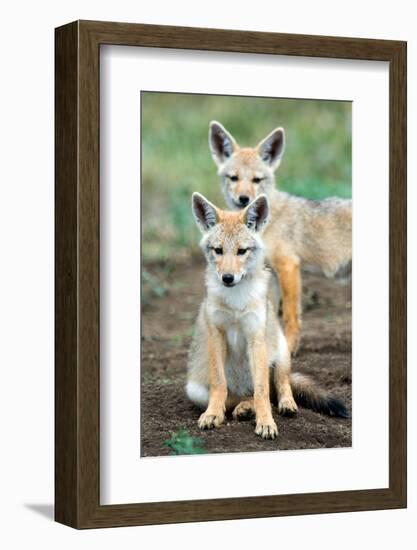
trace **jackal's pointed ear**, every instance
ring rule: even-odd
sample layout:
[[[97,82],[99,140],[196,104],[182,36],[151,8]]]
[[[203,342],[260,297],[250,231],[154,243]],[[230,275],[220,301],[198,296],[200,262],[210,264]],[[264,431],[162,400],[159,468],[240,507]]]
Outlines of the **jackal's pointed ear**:
[[[263,194],[258,196],[255,200],[250,203],[248,207],[244,211],[244,221],[248,228],[257,231],[262,231],[266,224],[268,220],[269,210],[269,206],[267,197]]]
[[[213,159],[218,166],[224,163],[225,160],[230,157],[237,148],[237,144],[231,134],[217,121],[211,121],[209,127],[209,146]]]
[[[217,208],[202,195],[196,192],[192,196],[192,209],[196,222],[202,233],[204,233],[217,224],[218,220]]]
[[[281,161],[285,148],[285,133],[283,128],[276,128],[263,140],[257,146],[258,153],[262,160],[274,170],[277,169]]]

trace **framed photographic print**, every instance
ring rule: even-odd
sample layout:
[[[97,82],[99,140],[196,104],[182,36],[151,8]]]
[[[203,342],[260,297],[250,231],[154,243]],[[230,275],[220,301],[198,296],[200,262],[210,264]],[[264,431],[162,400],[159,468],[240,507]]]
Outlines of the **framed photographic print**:
[[[405,42],[85,21],[76,21],[56,29],[56,520],[75,529],[396,508],[406,507],[406,46]]]

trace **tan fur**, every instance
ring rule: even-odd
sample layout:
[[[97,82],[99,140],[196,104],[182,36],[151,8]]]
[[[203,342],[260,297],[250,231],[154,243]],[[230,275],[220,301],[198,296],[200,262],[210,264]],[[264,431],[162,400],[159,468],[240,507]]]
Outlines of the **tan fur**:
[[[278,409],[281,414],[293,414],[298,410],[295,398],[303,405],[325,414],[347,417],[348,413],[344,404],[313,384],[311,379],[300,374],[291,375],[291,358],[286,339],[280,327],[274,307],[268,298],[272,273],[264,266],[264,246],[261,236],[267,224],[269,209],[266,195],[259,196],[241,212],[225,213],[197,193],[193,194],[193,212],[197,223],[204,235],[200,244],[207,260],[206,281],[206,296],[200,308],[193,339],[189,354],[186,392],[189,399],[204,410],[197,423],[201,429],[218,428],[224,421],[226,410],[233,409],[233,418],[240,420],[255,414],[256,420],[255,433],[266,439],[274,439],[278,432],[271,410],[271,399],[278,403]],[[228,276],[233,276],[233,284],[225,280],[225,269]]]
[[[213,121],[210,125],[209,143],[222,183],[222,187],[228,206],[233,209],[242,208],[238,198],[244,196],[251,200],[261,194],[267,194],[270,207],[270,220],[263,235],[268,262],[278,275],[282,292],[285,332],[291,352],[295,352],[298,348],[301,324],[301,288],[300,265],[304,263],[318,267],[328,276],[334,275],[337,270],[351,260],[352,206],[351,200],[334,198],[318,201],[309,200],[278,191],[275,187],[274,173],[280,164],[284,150],[285,139],[283,128],[278,128],[272,132],[254,148],[241,148],[222,125]]]
[[[226,356],[226,344],[224,332],[213,323],[207,323],[208,368],[209,390],[209,400],[208,407],[204,414],[200,417],[198,424],[200,428],[218,427],[224,421],[224,413],[226,408],[227,388],[227,383],[223,366]]]
[[[293,413],[297,408],[291,392],[290,377],[290,354],[273,308],[267,299],[270,275],[264,266],[264,249],[260,234],[263,229],[263,221],[258,221],[264,207],[267,219],[267,203],[265,198],[260,197],[242,212],[222,212],[198,194],[194,194],[194,211],[203,236],[201,244],[208,263],[206,277],[207,294],[199,313],[188,361],[187,393],[189,398],[201,407],[206,407],[198,422],[199,428],[211,428],[220,426],[223,422],[226,409],[234,408],[234,418],[245,417],[254,412],[256,416],[256,433],[264,438],[274,439],[279,431],[272,417],[270,397],[270,375],[275,384],[281,412]],[[238,282],[232,287],[226,288],[222,282],[223,271],[238,276]],[[237,250],[248,248],[246,254],[238,255]],[[275,366],[275,378],[271,373],[270,366]],[[216,254],[214,250],[222,248],[222,254]],[[257,208],[256,213],[251,210],[256,202]]]
[[[290,350],[294,350],[297,344],[297,335],[299,334],[301,326],[300,311],[300,300],[301,288],[300,261],[296,258],[282,257],[278,255],[271,255],[270,262],[272,266],[278,274],[282,290],[283,318],[286,329],[286,334],[288,345]]]

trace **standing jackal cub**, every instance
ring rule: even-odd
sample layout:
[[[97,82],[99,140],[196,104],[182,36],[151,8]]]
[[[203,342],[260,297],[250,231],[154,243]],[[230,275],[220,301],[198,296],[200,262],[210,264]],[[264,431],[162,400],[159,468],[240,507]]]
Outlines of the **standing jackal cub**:
[[[266,247],[268,261],[278,276],[282,293],[283,313],[286,337],[291,352],[297,352],[301,323],[301,287],[300,266],[301,262],[318,267],[328,276],[334,275],[337,270],[351,260],[352,254],[351,238],[352,230],[352,200],[335,198],[314,201],[290,195],[275,188],[274,174],[281,162],[285,146],[285,136],[283,127],[275,129],[255,147],[240,147],[230,133],[219,122],[211,121],[209,132],[209,146],[222,182],[222,189],[228,206],[234,210],[246,207],[250,201],[261,194],[266,194],[269,200],[271,213],[270,222],[263,236]]]
[[[260,195],[242,211],[234,212],[222,211],[199,194],[194,192],[192,200],[193,214],[202,233],[201,247],[207,259],[206,284],[206,296],[200,308],[189,356],[186,392],[190,400],[205,410],[197,422],[201,429],[219,427],[224,420],[226,410],[233,408],[233,418],[242,419],[255,414],[256,418],[255,433],[267,439],[274,439],[278,432],[271,410],[271,398],[277,398],[279,412],[283,414],[294,414],[297,409],[296,399],[302,405],[330,415],[346,417],[348,412],[342,402],[330,396],[312,383],[311,379],[300,374],[290,375],[291,359],[286,340],[282,332],[274,309],[267,298],[270,273],[264,266],[264,247],[261,236],[268,220],[268,201],[265,195]]]

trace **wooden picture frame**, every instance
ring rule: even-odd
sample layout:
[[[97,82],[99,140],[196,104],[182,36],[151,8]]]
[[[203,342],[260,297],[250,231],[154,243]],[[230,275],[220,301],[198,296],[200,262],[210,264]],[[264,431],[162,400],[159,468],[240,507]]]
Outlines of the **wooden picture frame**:
[[[406,42],[269,33],[86,21],[77,21],[56,29],[56,142],[56,289],[55,446],[56,482],[55,521],[77,528],[91,528],[321,513],[399,508],[406,507]],[[100,401],[99,310],[99,172],[99,66],[100,46],[104,44],[330,58],[389,61],[390,108],[389,227],[390,236],[389,269],[389,488],[380,489],[206,500],[114,505],[100,505],[99,490]]]

